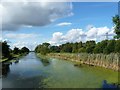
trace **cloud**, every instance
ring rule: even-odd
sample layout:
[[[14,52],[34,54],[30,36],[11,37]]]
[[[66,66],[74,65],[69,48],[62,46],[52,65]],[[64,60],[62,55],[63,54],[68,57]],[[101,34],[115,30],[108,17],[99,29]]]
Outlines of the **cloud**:
[[[72,24],[73,23],[68,22],[65,22],[57,24],[57,26],[68,26]]]
[[[34,50],[37,44],[38,46],[38,43],[36,42],[29,42],[19,41],[11,44],[11,48],[14,49],[14,47],[17,47],[21,49],[22,47],[26,47],[30,49],[30,50]]]
[[[0,4],[0,20],[2,20],[2,22],[0,22],[0,27],[2,23],[2,30],[16,30],[22,27],[27,26],[43,26],[47,25],[51,23],[57,19],[64,17],[73,15],[72,10],[72,3],[64,2],[32,2],[28,0],[23,0],[19,1],[13,0],[2,0]]]
[[[19,33],[21,34],[13,33],[7,33],[9,34],[5,34],[4,37],[10,39],[24,39],[35,38],[41,35],[36,34],[31,34]]]
[[[84,30],[83,32],[83,29],[78,29],[80,28],[76,29],[73,29],[69,30],[66,34],[60,33],[62,32],[57,32],[53,33],[53,35],[51,41],[48,42],[53,45],[58,45],[68,42],[81,42],[79,41],[85,42],[89,40],[101,41],[102,40],[106,39],[106,33],[108,33],[109,40],[110,39],[112,39],[115,34],[114,31],[113,27],[111,28],[105,27],[107,26],[103,27],[95,27],[93,26],[87,29],[89,30],[86,31]]]
[[[64,33],[58,32],[53,33],[53,37],[52,37],[51,41],[48,42],[53,45],[58,45],[68,42],[77,42],[81,40],[82,39],[84,39],[82,38],[86,35],[85,34],[82,29],[73,29],[69,30],[65,35],[62,34]]]
[[[113,27],[111,28],[106,27],[108,26],[102,27],[94,27],[93,25],[93,27],[89,29],[86,33],[87,35],[86,39],[89,40],[95,40],[100,41],[106,39],[106,35],[108,32],[108,36],[110,39],[115,35]]]
[[[9,44],[11,49],[13,49],[15,47],[21,48],[25,46],[32,50],[34,50],[35,46],[39,44],[40,44],[40,40],[42,40],[43,39],[41,34],[33,33],[28,34],[30,33],[6,33],[8,34],[3,34],[3,36],[4,37],[0,38],[0,41],[7,41]]]

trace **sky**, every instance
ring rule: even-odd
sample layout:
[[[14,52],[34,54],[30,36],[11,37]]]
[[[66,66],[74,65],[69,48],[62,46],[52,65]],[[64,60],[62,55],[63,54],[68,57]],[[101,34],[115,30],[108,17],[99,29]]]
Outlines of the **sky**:
[[[20,48],[24,46],[25,46],[32,50],[39,44],[46,42],[50,43],[52,45],[59,45],[68,42],[80,42],[80,41],[84,42],[90,40],[94,40],[98,42],[107,38],[105,36],[107,32],[109,36],[109,39],[112,39],[115,34],[114,31],[114,25],[112,21],[112,17],[118,14],[118,2],[30,2],[27,0],[23,0],[20,2],[14,2],[14,0],[10,0],[13,2],[8,2],[5,0],[0,3],[0,14],[0,24],[2,27],[2,35],[0,39],[8,41],[8,42],[12,49],[15,47],[19,47]]]

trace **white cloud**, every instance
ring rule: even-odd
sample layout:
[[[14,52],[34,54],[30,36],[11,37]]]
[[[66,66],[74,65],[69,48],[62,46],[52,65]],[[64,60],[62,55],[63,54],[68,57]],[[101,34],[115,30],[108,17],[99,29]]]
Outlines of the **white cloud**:
[[[57,19],[68,16],[70,16],[74,13],[71,12],[72,8],[72,3],[64,2],[32,2],[28,0],[23,0],[19,1],[15,0],[2,0],[0,4],[0,21],[2,18],[2,22],[0,22],[1,25],[2,23],[2,30],[16,30],[20,28],[20,27],[27,26],[43,26],[47,25],[51,23]]]
[[[7,33],[9,34],[5,34],[4,37],[10,39],[24,39],[35,38],[41,35],[36,34],[31,34],[19,33],[21,34],[13,33]]]
[[[10,43],[8,44],[10,44],[10,48],[13,49],[16,47],[20,48],[21,50],[22,47],[26,47],[30,49],[30,50],[34,50],[36,46],[40,44],[40,43],[33,40],[31,42],[27,41],[18,41]]]
[[[11,44],[11,48],[14,49],[14,47],[17,47],[21,49],[22,47],[26,47],[30,49],[30,50],[34,50],[35,48],[38,44],[37,42],[29,42],[19,41]]]
[[[111,28],[106,27],[108,26],[102,27],[98,27],[98,28],[93,26],[93,27],[89,29],[86,33],[87,35],[86,39],[89,40],[95,40],[100,41],[106,39],[106,33],[108,33],[109,40],[110,39],[115,35],[113,27]]]
[[[63,22],[56,25],[59,26],[68,26],[72,24],[73,23],[67,22]]]
[[[60,33],[62,32],[57,32],[53,33],[53,36],[50,42],[48,43],[51,43],[53,45],[58,45],[68,42],[79,42],[80,41],[85,42],[89,40],[101,41],[102,40],[106,39],[106,33],[108,33],[109,40],[110,39],[112,39],[115,34],[114,33],[113,27],[111,28],[105,27],[107,26],[103,27],[98,27],[98,28],[93,26],[92,27],[87,30],[88,31],[84,31],[81,29],[73,29],[69,30],[66,34]]]
[[[9,44],[11,49],[12,48],[13,49],[15,47],[21,48],[25,46],[32,50],[34,50],[36,46],[36,45],[40,44],[40,40],[42,40],[43,39],[41,34],[31,33],[32,34],[26,33],[6,33],[8,34],[3,34],[3,36],[1,39],[0,37],[1,41],[7,41]]]
[[[83,29],[73,29],[69,30],[64,36],[63,33],[59,32],[57,32],[53,33],[53,36],[50,42],[48,43],[51,43],[53,45],[58,45],[68,42],[77,42],[81,40],[82,40],[85,35],[85,33],[81,30]]]

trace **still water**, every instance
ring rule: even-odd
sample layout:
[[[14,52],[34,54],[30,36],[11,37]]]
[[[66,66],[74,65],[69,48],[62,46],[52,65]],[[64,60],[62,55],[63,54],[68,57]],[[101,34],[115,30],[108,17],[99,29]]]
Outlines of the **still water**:
[[[12,62],[6,69],[7,70],[3,73],[2,82],[2,88],[100,88],[103,80],[106,80],[111,83],[113,82],[114,83],[118,82],[118,73],[114,71],[96,67],[83,66],[81,67],[75,67],[73,62],[63,60],[55,59],[51,58],[47,60],[47,62],[36,56],[34,52],[32,52],[25,56],[23,57],[16,62]]]

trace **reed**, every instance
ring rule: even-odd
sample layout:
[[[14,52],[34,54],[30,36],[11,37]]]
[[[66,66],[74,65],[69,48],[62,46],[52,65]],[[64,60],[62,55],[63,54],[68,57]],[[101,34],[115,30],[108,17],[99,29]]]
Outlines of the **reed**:
[[[119,64],[120,60],[120,53],[118,53],[104,54],[100,53],[102,54],[95,54],[83,53],[73,54],[75,53],[70,54],[72,53],[49,53],[48,56],[57,58],[67,60],[78,62],[85,64],[87,64],[93,66],[98,66],[111,69],[115,70],[120,71],[119,67],[120,69],[120,62]]]

